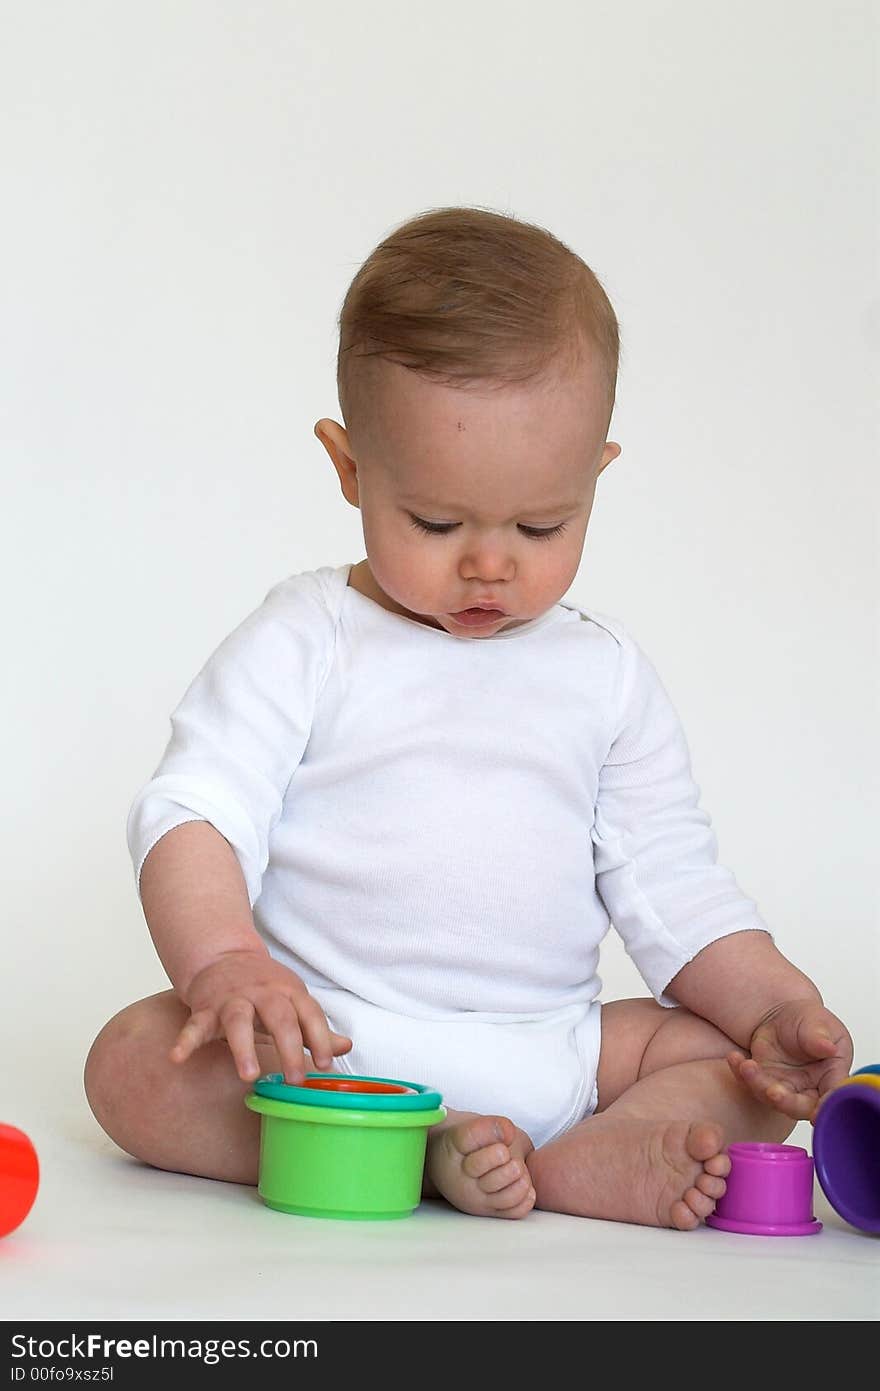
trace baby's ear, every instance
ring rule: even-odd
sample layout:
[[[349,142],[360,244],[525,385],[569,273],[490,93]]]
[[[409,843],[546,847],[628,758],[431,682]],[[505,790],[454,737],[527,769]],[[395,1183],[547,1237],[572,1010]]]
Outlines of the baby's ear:
[[[358,492],[357,465],[351,454],[347,433],[338,423],[328,419],[322,419],[317,422],[314,428],[314,433],[324,446],[328,453],[339,478],[342,491],[345,499],[355,507],[359,506]]]
[[[622,451],[620,445],[615,442],[607,441],[604,447],[599,470],[600,474],[613,460],[619,456]]]
[[[349,453],[347,432],[339,423],[328,418],[320,418],[314,426],[314,433],[330,453],[335,449],[339,449]]]

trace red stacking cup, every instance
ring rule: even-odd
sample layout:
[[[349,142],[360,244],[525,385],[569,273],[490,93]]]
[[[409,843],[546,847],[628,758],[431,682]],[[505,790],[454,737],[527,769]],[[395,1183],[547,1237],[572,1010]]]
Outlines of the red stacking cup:
[[[35,1200],[39,1183],[39,1165],[36,1152],[30,1140],[23,1132],[12,1126],[0,1124],[0,1237],[9,1233],[22,1223],[28,1214]]]

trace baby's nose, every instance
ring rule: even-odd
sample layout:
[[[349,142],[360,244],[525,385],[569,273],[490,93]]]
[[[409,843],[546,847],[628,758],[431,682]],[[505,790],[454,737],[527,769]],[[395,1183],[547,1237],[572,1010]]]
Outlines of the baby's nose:
[[[514,577],[516,568],[514,559],[508,547],[501,541],[486,541],[478,545],[472,545],[462,558],[460,565],[460,572],[463,579],[489,586],[498,583],[507,583]]]

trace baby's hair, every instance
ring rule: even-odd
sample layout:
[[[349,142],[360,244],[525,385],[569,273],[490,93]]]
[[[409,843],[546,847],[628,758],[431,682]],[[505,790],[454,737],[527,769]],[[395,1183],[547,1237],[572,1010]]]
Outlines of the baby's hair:
[[[426,379],[463,388],[474,384],[490,389],[539,381],[550,369],[575,365],[587,344],[596,353],[607,391],[606,433],[614,405],[620,349],[619,325],[613,309],[597,277],[580,257],[546,229],[487,208],[458,206],[429,209],[400,225],[380,242],[356,272],[340,310],[337,385],[342,418],[351,437],[355,425],[367,427],[374,361],[397,362]]]

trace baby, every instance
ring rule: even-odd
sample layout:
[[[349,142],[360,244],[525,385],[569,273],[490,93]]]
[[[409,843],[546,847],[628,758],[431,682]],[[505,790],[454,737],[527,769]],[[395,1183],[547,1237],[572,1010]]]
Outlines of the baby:
[[[345,426],[324,418],[315,425],[349,503],[361,510],[366,559],[296,574],[278,584],[210,658],[175,709],[167,752],[131,808],[127,833],[147,925],[173,988],[125,1008],[102,1029],[86,1061],[85,1090],[97,1120],[122,1149],[159,1168],[256,1184],[260,1120],[242,1104],[255,1078],[274,1071],[296,1084],[310,1068],[414,1080],[440,1089],[449,1115],[429,1133],[423,1192],[471,1214],[521,1219],[533,1208],[687,1230],[697,1227],[724,1193],[731,1141],[782,1141],[850,1071],[852,1039],[809,979],[778,951],[756,908],[721,864],[677,715],[652,664],[620,622],[563,599],[578,571],[598,478],[621,450],[606,439],[617,387],[618,323],[600,283],[581,259],[545,230],[484,209],[436,208],[397,228],[367,259],[350,286],[340,315],[339,396]],[[600,1003],[599,946],[612,922],[652,996]]]

